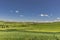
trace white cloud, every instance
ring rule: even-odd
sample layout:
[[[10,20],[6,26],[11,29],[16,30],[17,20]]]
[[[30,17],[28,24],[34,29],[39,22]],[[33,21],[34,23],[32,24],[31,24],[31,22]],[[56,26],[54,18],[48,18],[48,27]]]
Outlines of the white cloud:
[[[58,16],[57,19],[60,19]]]
[[[60,22],[60,17],[58,17],[53,21],[57,22]]]
[[[19,10],[13,11],[15,10],[10,10],[11,13],[16,12],[14,13],[19,13]]]
[[[17,11],[16,9],[16,13],[19,13],[18,9]]]
[[[42,13],[40,16],[44,16]]]
[[[47,14],[41,14],[39,15],[43,17],[44,16],[46,16],[46,17],[50,15]]]

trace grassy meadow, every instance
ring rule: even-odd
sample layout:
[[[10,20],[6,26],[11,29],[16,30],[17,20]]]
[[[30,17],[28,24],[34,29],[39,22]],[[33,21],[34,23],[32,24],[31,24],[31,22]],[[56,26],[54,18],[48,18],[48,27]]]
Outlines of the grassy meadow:
[[[39,33],[35,32],[37,33],[33,32],[25,32],[21,31],[23,32],[19,31],[21,32],[17,31],[9,31],[11,32],[7,31],[9,32],[5,31],[0,31],[0,40],[60,40],[60,33],[44,33],[46,32],[42,33],[42,32]]]
[[[2,22],[4,21],[0,22],[0,30],[11,30],[9,31],[14,30],[16,30],[21,31],[19,30],[24,31],[30,31],[34,32],[32,31],[37,32],[60,32],[60,22],[47,23],[40,23],[28,22]]]
[[[8,22],[0,21],[0,40],[60,40],[60,22],[46,23],[41,23],[27,22]]]

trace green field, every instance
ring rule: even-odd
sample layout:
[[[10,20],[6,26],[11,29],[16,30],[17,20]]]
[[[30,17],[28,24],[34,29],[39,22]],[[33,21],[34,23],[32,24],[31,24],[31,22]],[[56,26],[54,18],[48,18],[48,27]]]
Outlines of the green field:
[[[0,40],[60,40],[60,22],[46,23],[41,23],[27,22],[8,22],[0,21]]]
[[[0,31],[0,40],[60,40],[60,33],[46,33],[44,32],[45,33],[40,33],[30,32],[26,32],[14,31],[6,32],[8,31]]]
[[[28,31],[41,32],[60,32],[60,22],[47,23],[40,23],[28,22],[2,22],[4,21],[0,22],[0,30],[17,30]]]

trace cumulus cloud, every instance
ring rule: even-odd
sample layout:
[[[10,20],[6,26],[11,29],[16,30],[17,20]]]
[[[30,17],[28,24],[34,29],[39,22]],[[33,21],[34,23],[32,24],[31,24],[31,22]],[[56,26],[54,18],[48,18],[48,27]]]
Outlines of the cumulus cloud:
[[[46,16],[47,18],[48,14],[41,14],[39,15],[43,17],[44,16]]]

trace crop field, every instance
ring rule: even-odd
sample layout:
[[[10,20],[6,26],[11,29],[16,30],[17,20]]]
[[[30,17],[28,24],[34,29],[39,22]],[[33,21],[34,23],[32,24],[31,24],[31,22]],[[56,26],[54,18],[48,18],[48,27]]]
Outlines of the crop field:
[[[0,24],[0,40],[60,40],[60,22],[46,23],[41,23],[27,22],[5,22],[1,21]]]

